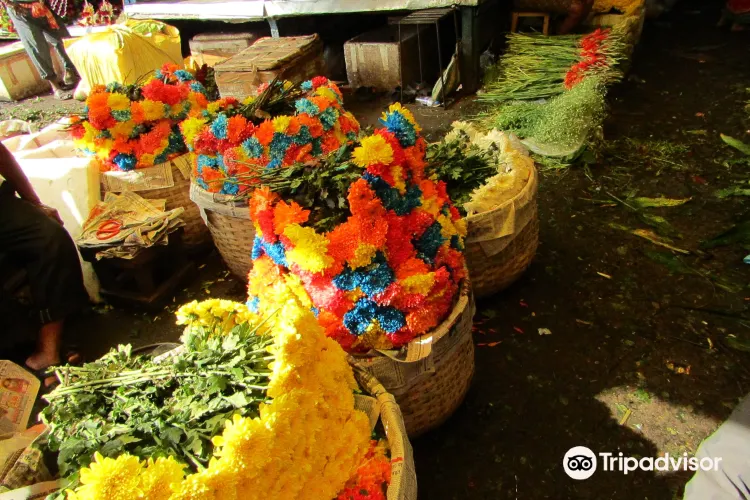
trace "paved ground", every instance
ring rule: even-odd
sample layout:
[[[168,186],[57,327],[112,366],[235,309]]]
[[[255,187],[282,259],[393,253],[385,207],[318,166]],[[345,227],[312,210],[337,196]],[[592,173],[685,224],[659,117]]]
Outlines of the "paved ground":
[[[673,14],[647,26],[628,80],[611,91],[611,117],[605,128],[606,144],[594,164],[563,170],[543,170],[540,190],[541,246],[536,260],[524,278],[506,292],[478,303],[476,343],[497,345],[477,347],[476,377],[464,405],[440,430],[413,441],[422,499],[581,498],[678,499],[689,474],[599,473],[587,481],[574,482],[562,473],[561,458],[570,447],[583,444],[595,450],[639,456],[691,453],[750,389],[750,356],[729,346],[750,336],[745,250],[737,244],[701,250],[701,243],[750,217],[744,196],[719,198],[717,191],[747,182],[748,161],[721,142],[719,132],[748,140],[748,39],[747,33],[733,34],[713,28],[719,9],[699,2],[685,4]],[[171,307],[156,315],[115,309],[92,311],[70,324],[69,337],[91,358],[120,341],[141,345],[178,338]],[[227,274],[216,253],[204,259],[196,279],[175,298],[174,305],[210,295],[242,300],[245,286]],[[456,117],[468,114],[473,106],[467,101],[447,112],[420,109],[417,116],[432,140],[440,136]],[[674,230],[673,245],[690,253],[677,255],[625,230],[655,229],[644,222],[661,215]],[[683,206],[634,211],[617,201],[633,196],[691,198]],[[348,105],[366,125],[374,123],[383,101]],[[0,111],[7,116],[24,108],[7,107]],[[538,335],[538,328],[549,328],[551,335]]]

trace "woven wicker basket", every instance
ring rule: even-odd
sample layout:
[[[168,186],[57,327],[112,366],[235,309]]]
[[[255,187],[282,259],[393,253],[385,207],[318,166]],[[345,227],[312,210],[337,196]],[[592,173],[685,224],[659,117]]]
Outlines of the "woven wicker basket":
[[[418,436],[441,425],[461,404],[469,388],[474,371],[474,347],[471,330],[475,309],[470,287],[466,282],[453,310],[446,320],[430,333],[412,341],[406,349],[405,359],[399,359],[382,353],[367,357],[352,357],[350,361],[353,365],[375,376],[394,397],[400,406],[407,432],[410,437]]]
[[[466,240],[465,256],[474,293],[478,297],[484,297],[498,292],[506,288],[521,276],[531,263],[535,255],[539,239],[537,204],[537,192],[538,184],[536,168],[532,168],[526,185],[517,196],[492,211],[466,217],[468,234]]]
[[[232,201],[232,197],[208,192],[193,183],[190,188],[190,198],[200,210],[205,211],[208,228],[215,245],[230,271],[237,277],[246,281],[249,272],[252,267],[252,260],[251,255],[255,232],[254,226],[249,217],[249,209],[246,201]]]
[[[103,180],[102,185],[113,184],[117,191],[129,190],[135,192],[143,198],[152,200],[165,199],[167,210],[183,207],[184,211],[180,218],[185,222],[183,237],[183,244],[189,248],[201,247],[210,243],[211,239],[209,231],[201,216],[199,208],[190,199],[190,185],[189,170],[185,171],[180,163],[187,156],[168,161],[171,174],[172,186],[155,189],[145,189],[135,176],[132,182],[127,181],[120,177],[114,185],[111,179],[105,179],[110,173],[102,173]],[[153,169],[144,169],[139,172],[134,170],[137,174],[144,174],[144,177],[149,177],[148,171]],[[157,171],[162,166],[156,166]],[[105,188],[103,190],[114,190]]]
[[[371,416],[371,426],[376,425],[378,415],[386,434],[391,456],[391,479],[387,492],[387,500],[417,500],[417,480],[413,456],[413,451],[407,435],[402,414],[394,396],[388,392],[378,380],[362,369],[354,366],[355,378],[364,392],[376,400],[374,403],[369,397],[364,397],[368,401],[362,401],[360,396],[355,396],[355,406]]]

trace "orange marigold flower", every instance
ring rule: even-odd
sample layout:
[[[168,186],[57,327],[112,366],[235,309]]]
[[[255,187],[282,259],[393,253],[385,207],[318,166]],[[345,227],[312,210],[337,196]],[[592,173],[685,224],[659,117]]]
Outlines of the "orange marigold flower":
[[[293,201],[289,205],[282,199],[274,208],[274,231],[278,234],[283,234],[285,227],[291,224],[302,224],[308,220],[310,211],[303,209],[300,205]]]
[[[218,192],[222,191],[224,174],[218,170],[211,168],[202,168],[202,177],[204,181],[208,186],[208,192]]]
[[[249,136],[252,131],[252,125],[243,115],[236,115],[228,118],[227,129],[227,139],[233,144],[238,144],[248,136]]]
[[[313,96],[308,99],[317,106],[321,113],[331,106],[332,103],[330,99],[322,96]]]
[[[260,144],[267,147],[271,143],[273,136],[275,132],[273,122],[269,120],[265,120],[260,126],[258,126],[255,132],[255,137],[259,140]]]
[[[302,126],[307,126],[310,133],[313,138],[317,138],[323,135],[324,132],[323,127],[319,120],[317,118],[311,117],[305,114],[301,114],[296,117],[301,127]]]
[[[253,218],[262,211],[270,209],[279,197],[277,194],[272,191],[269,187],[264,185],[254,191],[249,201],[250,213]]]
[[[131,120],[137,124],[141,124],[145,122],[145,113],[142,106],[139,102],[132,102],[130,112],[131,110]]]

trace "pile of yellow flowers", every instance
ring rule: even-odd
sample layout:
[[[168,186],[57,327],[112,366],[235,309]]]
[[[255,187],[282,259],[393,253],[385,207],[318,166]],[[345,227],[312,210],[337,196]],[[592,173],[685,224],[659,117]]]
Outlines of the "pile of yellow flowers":
[[[178,325],[184,325],[190,327],[201,327],[220,332],[229,332],[237,325],[249,322],[254,319],[257,319],[257,315],[250,312],[245,305],[230,300],[220,299],[210,299],[200,302],[195,300],[180,307],[176,313]]]
[[[343,350],[335,341],[327,337],[309,310],[301,306],[287,286],[281,284],[272,291],[280,298],[287,297],[283,307],[269,322],[274,342],[268,349],[275,356],[267,394],[274,400],[260,408],[260,418],[247,418],[236,416],[227,423],[222,435],[214,437],[215,455],[207,469],[187,476],[183,475],[182,466],[170,458],[144,461],[126,454],[113,459],[97,454],[91,466],[80,471],[81,486],[67,493],[68,500],[202,500],[333,499],[355,473],[368,448],[370,429],[367,415],[354,409],[353,391],[357,386]],[[216,321],[223,325],[254,316],[242,304],[214,300],[186,305],[179,311],[180,322],[187,324]]]

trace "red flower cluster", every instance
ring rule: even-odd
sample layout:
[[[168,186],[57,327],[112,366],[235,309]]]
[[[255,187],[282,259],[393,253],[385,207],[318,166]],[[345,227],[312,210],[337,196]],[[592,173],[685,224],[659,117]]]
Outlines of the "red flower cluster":
[[[385,446],[377,441],[372,440],[368,451],[362,463],[357,470],[356,474],[347,484],[345,488],[338,496],[336,500],[386,500],[386,491],[391,479],[391,462],[386,455]]]
[[[582,81],[586,75],[594,69],[606,66],[609,64],[607,57],[602,50],[609,37],[610,30],[597,29],[597,30],[583,38],[580,43],[580,61],[569,70],[565,77],[564,82],[566,89],[570,89]]]

